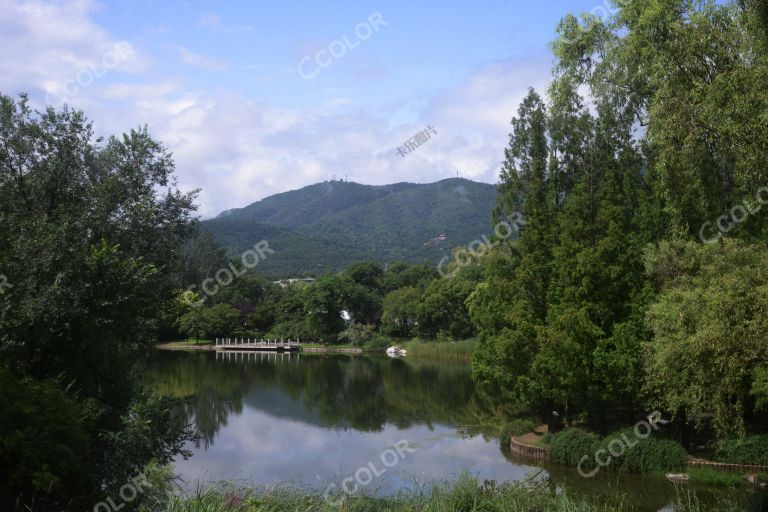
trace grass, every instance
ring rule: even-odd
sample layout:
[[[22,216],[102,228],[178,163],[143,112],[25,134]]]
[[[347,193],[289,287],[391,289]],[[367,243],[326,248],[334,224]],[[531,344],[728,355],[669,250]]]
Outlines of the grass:
[[[514,484],[497,487],[490,485],[481,486],[475,478],[465,476],[453,485],[439,485],[420,493],[403,493],[395,497],[386,498],[367,496],[328,495],[326,499],[318,492],[294,490],[286,487],[264,492],[259,492],[215,486],[197,490],[192,496],[171,496],[165,504],[153,504],[152,509],[167,512],[220,512],[235,510],[243,512],[290,511],[337,512],[342,510],[348,512],[401,512],[420,511],[424,512],[473,511],[481,512],[508,511],[586,512],[631,510],[629,503],[623,498],[597,500],[575,499],[538,484]]]
[[[362,348],[351,344],[339,344],[325,345],[321,343],[314,342],[312,343],[301,343],[301,348],[311,348],[334,349],[345,349]]]
[[[419,492],[404,493],[391,497],[329,495],[325,497],[318,492],[281,487],[265,491],[237,488],[230,484],[199,487],[189,495],[169,493],[164,499],[156,499],[144,504],[142,510],[161,512],[265,512],[269,511],[294,512],[409,512],[414,511],[429,512],[621,512],[636,510],[636,505],[625,495],[615,490],[598,497],[573,497],[548,485],[546,481],[495,485],[486,481],[482,486],[476,478],[465,475],[453,484],[437,485]],[[703,506],[695,493],[681,488],[673,506],[676,512],[700,512],[714,509]],[[741,510],[736,503],[721,501],[715,510]]]
[[[213,340],[208,340],[191,338],[186,340],[181,340],[164,343],[158,344],[164,348],[185,348],[197,346],[206,346],[215,344]]]
[[[690,468],[686,471],[692,482],[709,485],[725,487],[739,487],[742,483],[742,478],[739,474],[707,468]]]
[[[470,362],[477,343],[476,339],[472,339],[457,341],[424,341],[417,339],[398,343],[394,343],[406,349],[408,357],[419,358],[428,358],[437,360],[452,361]]]

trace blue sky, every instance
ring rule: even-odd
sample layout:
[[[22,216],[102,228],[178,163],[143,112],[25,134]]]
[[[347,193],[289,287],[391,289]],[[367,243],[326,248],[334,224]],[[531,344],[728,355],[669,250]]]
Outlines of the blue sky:
[[[534,2],[506,0],[478,2],[423,0],[419,2],[204,1],[114,0],[26,1],[0,0],[0,93],[29,92],[36,106],[66,103],[85,110],[100,135],[119,133],[143,124],[174,153],[180,185],[185,189],[200,188],[201,215],[208,218],[225,209],[242,206],[268,195],[344,175],[359,183],[428,182],[457,174],[480,181],[495,182],[509,131],[509,122],[528,87],[545,88],[553,62],[548,47],[559,19],[568,12],[609,13],[604,3],[592,0]],[[404,158],[396,148],[430,124],[438,134]]]

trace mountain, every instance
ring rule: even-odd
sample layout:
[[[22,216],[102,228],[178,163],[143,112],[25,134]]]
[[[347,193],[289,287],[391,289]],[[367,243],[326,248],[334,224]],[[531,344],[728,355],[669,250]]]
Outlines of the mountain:
[[[324,182],[268,197],[243,208],[229,210],[202,223],[234,258],[261,240],[267,240],[274,252],[256,266],[257,273],[273,277],[287,277],[341,270],[354,261],[371,260],[383,263],[399,261],[436,263],[454,247],[461,246],[492,232],[491,211],[495,203],[496,186],[458,178],[452,178],[429,184],[400,183],[381,186],[375,186],[339,181]]]

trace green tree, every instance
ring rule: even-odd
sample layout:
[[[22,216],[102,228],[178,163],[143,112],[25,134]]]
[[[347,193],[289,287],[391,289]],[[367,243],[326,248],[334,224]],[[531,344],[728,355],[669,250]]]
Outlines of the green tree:
[[[189,338],[195,338],[196,342],[201,339],[206,339],[209,331],[206,317],[207,307],[199,305],[188,311],[178,318],[177,322],[178,330]]]
[[[384,272],[381,266],[377,263],[364,261],[351,264],[344,272],[356,283],[375,293],[380,293],[383,285],[383,278]]]
[[[768,367],[768,340],[765,335],[768,323],[765,313],[768,307],[768,259],[765,245],[751,245],[735,240],[726,240],[721,243],[702,246],[694,243],[664,243],[647,253],[647,270],[661,293],[648,310],[648,320],[655,336],[647,343],[646,388],[654,399],[654,405],[672,412],[680,418],[693,420],[700,426],[708,424],[710,417],[718,434],[724,436],[744,433],[744,417],[766,420],[765,412],[754,396],[761,398],[765,372]]]
[[[71,110],[32,112],[24,95],[18,100],[0,95],[0,230],[0,267],[14,285],[0,296],[0,369],[13,368],[13,378],[18,379],[17,392],[3,406],[3,417],[22,418],[24,414],[56,404],[68,404],[70,412],[55,418],[43,414],[21,428],[18,439],[35,437],[40,448],[71,440],[71,451],[59,460],[71,469],[35,457],[9,459],[3,470],[11,487],[0,499],[12,502],[21,495],[24,503],[43,495],[54,506],[96,494],[126,475],[136,475],[149,460],[142,457],[126,459],[110,458],[116,442],[136,418],[128,412],[137,408],[149,408],[166,421],[146,425],[154,447],[168,447],[156,454],[161,463],[168,462],[177,449],[178,434],[162,427],[172,420],[169,408],[140,394],[132,375],[135,361],[153,347],[159,315],[180,289],[182,244],[190,229],[194,193],[184,194],[175,188],[171,155],[142,128],[99,142],[82,112]],[[146,454],[141,445],[149,439],[132,437],[135,451]],[[79,449],[84,428],[89,448]],[[68,479],[73,467],[79,468],[78,478]]]
[[[441,335],[456,339],[463,339],[473,336],[475,331],[465,302],[474,289],[475,283],[459,278],[445,278],[432,281],[425,291],[419,308],[418,323],[419,332],[430,337]]]
[[[192,309],[193,305],[199,301],[199,297],[195,292],[187,290],[188,291],[178,291],[174,297],[165,303],[159,313],[158,324],[158,336],[160,340],[171,340],[178,339],[180,333],[179,326],[179,318],[184,315]]]
[[[535,91],[531,90],[518,108],[518,115],[512,121],[512,131],[500,177],[499,193],[493,217],[497,222],[514,213],[522,214],[525,224],[520,230],[518,238],[500,241],[487,257],[485,279],[469,297],[467,302],[475,325],[480,329],[480,345],[474,356],[473,369],[475,378],[499,387],[502,394],[521,408],[527,408],[532,400],[526,394],[529,366],[537,349],[536,328],[545,322],[548,307],[547,296],[551,270],[554,225],[553,206],[550,199],[553,194],[547,172],[550,157],[548,144],[547,111],[542,99]]]
[[[306,312],[309,326],[313,331],[315,335],[320,337],[324,342],[335,342],[337,336],[347,325],[342,315],[348,295],[348,289],[353,283],[350,278],[340,275],[328,275],[320,278],[304,290],[304,303],[303,308]]]
[[[184,243],[183,262],[183,281],[188,288],[202,295],[202,287],[205,280],[215,278],[216,272],[223,268],[227,268],[227,259],[226,252],[215,240],[212,234],[205,228],[196,225],[190,236]],[[206,301],[210,300],[203,295],[202,298]]]
[[[415,287],[406,287],[392,291],[385,296],[383,302],[383,312],[381,320],[381,328],[384,332],[393,336],[406,337],[416,334],[419,317],[419,310],[421,302],[421,294]]]
[[[761,134],[764,129],[763,116],[768,106],[767,60],[764,4],[760,2],[714,2],[679,0],[629,0],[619,4],[615,16],[606,21],[587,16],[580,21],[572,16],[565,17],[559,26],[560,38],[552,45],[558,60],[557,70],[589,88],[592,95],[618,111],[630,113],[634,121],[645,126],[643,137],[647,156],[646,174],[655,191],[653,224],[645,226],[657,235],[697,236],[704,221],[725,212],[755,194],[768,180],[768,172],[764,164],[768,151],[768,143]],[[764,217],[740,225],[735,234],[749,238],[763,238],[768,224]]]
[[[641,249],[646,239],[640,234],[645,185],[642,174],[642,159],[632,135],[631,116],[616,113],[611,105],[597,105],[598,118],[591,115],[575,90],[573,78],[563,74],[551,84],[551,108],[545,109],[539,96],[532,91],[524,101],[515,120],[502,179],[498,211],[506,214],[512,208],[520,210],[525,220],[517,240],[501,244],[487,260],[485,280],[468,300],[473,319],[480,329],[481,345],[475,357],[475,377],[497,384],[520,408],[544,411],[561,410],[568,419],[579,413],[599,420],[606,429],[607,411],[629,415],[636,400],[635,383],[629,379],[639,376],[644,282],[641,264]]]
[[[207,327],[206,331],[208,338],[223,337],[230,336],[238,326],[240,322],[240,313],[237,309],[225,304],[218,304],[206,309],[206,313],[204,316],[206,321]]]
[[[383,277],[383,284],[384,292],[387,293],[401,288],[410,287],[415,287],[422,290],[433,280],[440,277],[437,271],[433,266],[425,265],[413,265],[403,262],[396,262],[389,265],[386,270]]]
[[[198,305],[179,318],[178,322],[179,330],[189,337],[193,337],[197,340],[209,340],[218,337],[229,337],[235,332],[240,322],[240,312],[231,306],[226,304],[217,304],[210,307]]]

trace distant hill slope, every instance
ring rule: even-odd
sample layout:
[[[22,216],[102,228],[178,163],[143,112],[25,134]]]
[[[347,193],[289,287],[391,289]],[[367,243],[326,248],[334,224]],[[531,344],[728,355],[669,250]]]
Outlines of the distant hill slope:
[[[496,186],[455,178],[429,184],[398,183],[384,186],[372,186],[340,181],[326,182],[271,196],[243,208],[226,211],[216,218],[202,223],[233,257],[264,238],[276,252],[259,264],[256,270],[271,277],[284,277],[341,270],[354,261],[373,260],[383,263],[401,260],[412,262],[436,262],[453,247],[460,246],[491,232],[491,211],[495,203]],[[433,240],[444,234],[445,240]]]

